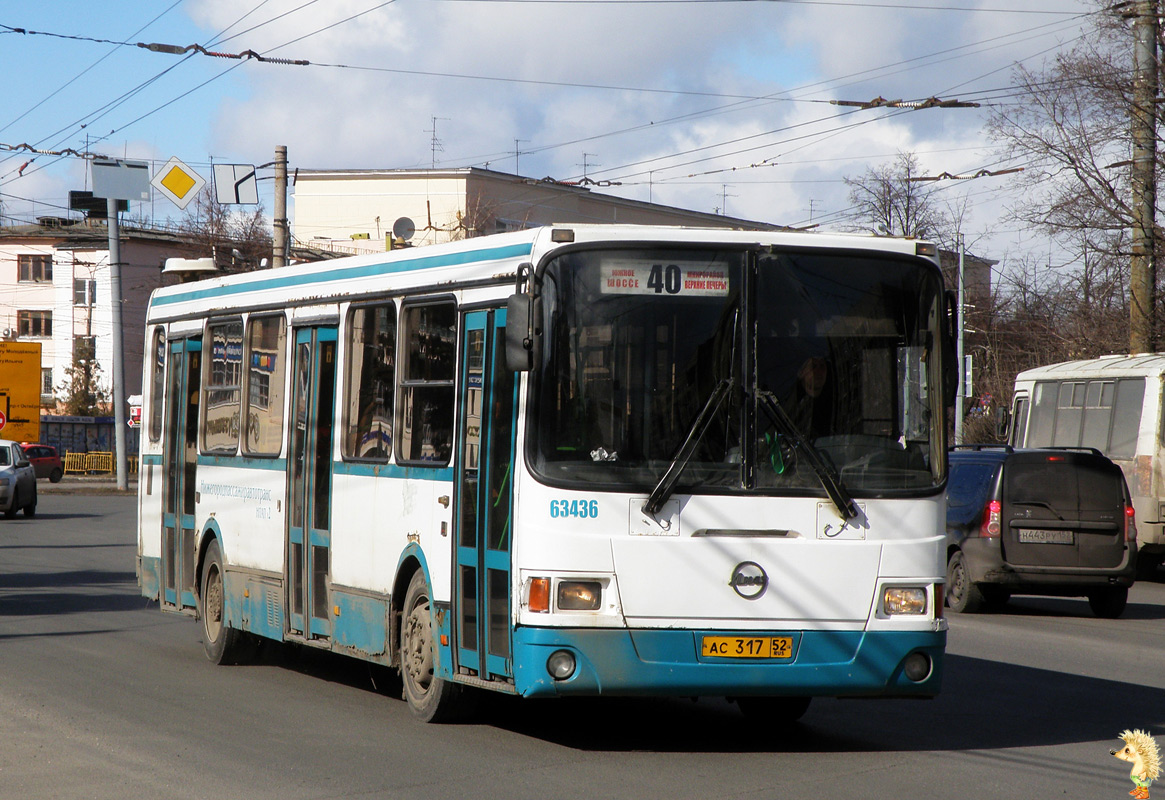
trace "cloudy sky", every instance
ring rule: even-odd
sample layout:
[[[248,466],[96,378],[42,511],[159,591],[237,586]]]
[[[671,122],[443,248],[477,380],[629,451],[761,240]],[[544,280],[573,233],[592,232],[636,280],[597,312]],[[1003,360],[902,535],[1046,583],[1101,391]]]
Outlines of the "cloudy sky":
[[[481,166],[531,177],[611,182],[602,192],[773,223],[843,228],[850,206],[844,181],[911,150],[929,175],[1003,169],[982,129],[992,103],[1007,102],[1014,65],[1036,67],[1076,41],[1097,6],[1088,0],[259,0],[116,0],[91,2],[21,0],[0,5],[0,69],[8,78],[0,111],[0,207],[5,223],[65,212],[69,189],[89,188],[85,160],[68,155],[37,155],[20,148],[85,151],[162,163],[174,155],[209,177],[211,163],[266,164],[280,143],[288,147],[290,169]],[[966,235],[983,256],[1012,260],[1047,248],[1047,243],[999,222],[1002,207],[1015,200],[1005,177],[944,182],[944,195],[971,203]],[[954,99],[981,103],[980,108],[864,109],[830,103],[880,97],[892,100]],[[158,43],[234,55],[252,51],[267,59],[306,60],[310,65],[152,51],[137,44]],[[161,221],[181,213],[160,196],[137,212]],[[260,186],[270,213],[269,179]]]

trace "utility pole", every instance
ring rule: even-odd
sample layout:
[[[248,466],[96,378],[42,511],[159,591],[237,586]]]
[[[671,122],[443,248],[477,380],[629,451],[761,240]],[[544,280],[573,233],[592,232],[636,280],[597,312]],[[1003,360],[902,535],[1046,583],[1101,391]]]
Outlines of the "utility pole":
[[[112,373],[115,441],[115,465],[117,489],[128,490],[128,467],[126,433],[126,399],[124,373],[123,304],[120,269],[121,265],[118,199],[107,197],[108,250],[111,288],[111,316],[113,356]]]
[[[1133,103],[1131,111],[1132,155],[1132,251],[1130,269],[1130,354],[1153,352],[1156,347],[1156,295],[1155,230],[1156,102],[1158,90],[1158,0],[1138,0],[1133,24],[1135,41]]]
[[[963,234],[959,232],[956,236],[958,251],[958,273],[956,323],[957,327],[956,350],[956,357],[958,373],[957,391],[955,401],[955,417],[954,422],[955,445],[963,445],[963,426],[965,406],[966,384],[965,352],[964,345],[965,311],[965,283],[964,260],[965,248]]]
[[[272,268],[286,267],[289,248],[289,227],[287,217],[287,147],[283,145],[276,146],[274,167],[275,173]]]

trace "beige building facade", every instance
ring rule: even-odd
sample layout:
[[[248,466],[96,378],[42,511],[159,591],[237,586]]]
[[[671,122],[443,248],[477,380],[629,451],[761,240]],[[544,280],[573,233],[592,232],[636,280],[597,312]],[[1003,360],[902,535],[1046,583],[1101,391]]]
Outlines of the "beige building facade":
[[[555,223],[614,223],[773,230],[783,226],[643,202],[601,193],[602,184],[588,182],[573,184],[529,178],[477,168],[441,170],[300,170],[295,174],[293,234],[297,244],[354,252],[385,250],[395,228],[398,245],[403,238],[413,247]]]

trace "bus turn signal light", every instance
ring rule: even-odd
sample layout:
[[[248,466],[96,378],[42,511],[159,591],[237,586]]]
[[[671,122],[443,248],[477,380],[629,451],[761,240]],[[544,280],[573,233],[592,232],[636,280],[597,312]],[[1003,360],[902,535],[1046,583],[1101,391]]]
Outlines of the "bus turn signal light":
[[[529,607],[530,611],[540,613],[549,613],[550,583],[550,578],[532,578],[530,582],[529,601]]]

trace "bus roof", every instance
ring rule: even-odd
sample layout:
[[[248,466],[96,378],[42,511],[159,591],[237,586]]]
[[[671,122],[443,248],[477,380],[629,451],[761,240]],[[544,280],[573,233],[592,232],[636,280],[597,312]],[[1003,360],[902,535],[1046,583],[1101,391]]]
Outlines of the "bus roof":
[[[394,275],[394,290],[453,290],[470,285],[513,283],[519,263],[537,261],[546,253],[564,244],[594,242],[649,242],[687,244],[762,245],[870,250],[916,256],[920,249],[918,240],[866,235],[791,231],[734,230],[632,225],[569,225],[543,227],[420,247],[334,259],[216,277],[159,288],[152,294],[148,316],[151,321],[249,308],[275,303],[327,303],[383,289],[385,276]]]
[[[1113,355],[1090,359],[1064,362],[1033,368],[1020,372],[1016,377],[1015,382],[1098,377],[1135,377],[1165,374],[1165,353],[1146,353],[1133,355]]]

